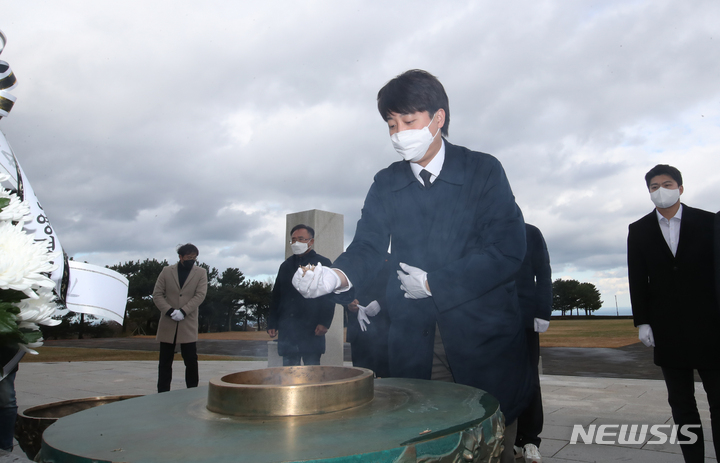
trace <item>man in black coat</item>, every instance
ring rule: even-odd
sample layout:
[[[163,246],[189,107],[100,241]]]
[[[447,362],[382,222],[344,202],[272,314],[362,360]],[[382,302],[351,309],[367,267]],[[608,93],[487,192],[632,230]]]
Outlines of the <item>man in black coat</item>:
[[[298,267],[321,264],[330,267],[330,260],[318,254],[312,249],[314,245],[314,229],[301,223],[291,230],[291,247],[294,253],[281,264],[272,293],[272,298],[268,318],[268,334],[272,337],[278,336],[278,354],[283,357],[283,366],[296,366],[301,364],[301,360],[304,365],[319,365],[321,356],[325,351],[325,335],[332,322],[335,304],[327,297],[308,299],[301,296],[292,284],[292,279]]]
[[[696,442],[680,445],[686,462],[704,461],[703,431],[694,395],[694,370],[698,371],[708,398],[711,414],[712,432],[716,453],[720,454],[720,354],[720,337],[716,334],[720,323],[720,311],[716,294],[715,280],[713,232],[714,214],[681,204],[679,198],[684,191],[681,174],[676,168],[666,165],[657,165],[646,174],[645,179],[656,209],[628,227],[628,268],[630,293],[635,326],[639,326],[639,338],[646,346],[654,346],[654,362],[662,369],[668,391],[668,398],[675,424],[680,426],[678,438],[693,442],[694,433],[697,437]],[[686,425],[691,425],[683,434],[682,427]]]
[[[529,406],[518,416],[518,430],[515,442],[516,454],[522,454],[526,462],[541,462],[539,450],[541,440],[539,436],[542,431],[544,419],[539,372],[539,364],[540,352],[539,333],[547,331],[552,311],[552,275],[548,250],[543,236],[538,227],[525,223],[526,231],[527,251],[520,269],[515,278],[520,306],[522,311],[530,359],[533,370],[533,393]]]

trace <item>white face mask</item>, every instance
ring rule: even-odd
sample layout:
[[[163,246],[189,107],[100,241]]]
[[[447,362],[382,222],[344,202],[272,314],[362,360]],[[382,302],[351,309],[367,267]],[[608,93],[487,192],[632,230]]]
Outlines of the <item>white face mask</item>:
[[[293,254],[297,255],[301,255],[308,251],[308,243],[303,243],[298,241],[296,242],[291,244],[291,247]]]
[[[429,124],[422,129],[413,129],[401,131],[396,133],[391,136],[392,143],[395,149],[405,161],[416,162],[420,160],[426,153],[431,144],[435,138],[440,132],[440,126],[435,135],[430,134],[429,127],[434,119],[435,113]]]
[[[667,189],[662,187],[650,193],[651,199],[657,208],[667,208],[672,206],[678,202],[680,195],[679,189]]]

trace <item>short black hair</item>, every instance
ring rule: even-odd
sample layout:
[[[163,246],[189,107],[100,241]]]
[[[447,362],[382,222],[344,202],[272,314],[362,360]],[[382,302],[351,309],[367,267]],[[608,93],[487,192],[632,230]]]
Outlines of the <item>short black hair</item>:
[[[296,230],[300,229],[304,229],[308,232],[312,240],[314,237],[314,229],[306,225],[302,224],[297,224],[299,225],[294,226],[291,231],[291,236]]]
[[[183,245],[179,245],[177,248],[177,252],[179,256],[184,256],[189,255],[194,253],[195,254],[199,255],[199,251],[197,247],[190,243],[188,243]]]
[[[677,182],[678,186],[682,186],[682,176],[680,171],[676,168],[672,166],[665,164],[658,164],[649,171],[645,176],[646,184],[648,188],[652,179],[653,178],[659,175],[667,175]]]
[[[445,122],[442,128],[442,134],[447,137],[449,132],[450,115],[448,98],[443,86],[436,77],[424,70],[414,69],[405,72],[392,79],[379,90],[377,97],[378,109],[384,120],[388,119],[391,113],[404,114],[410,114],[417,112],[427,111],[431,119],[438,109],[443,109],[445,113]]]

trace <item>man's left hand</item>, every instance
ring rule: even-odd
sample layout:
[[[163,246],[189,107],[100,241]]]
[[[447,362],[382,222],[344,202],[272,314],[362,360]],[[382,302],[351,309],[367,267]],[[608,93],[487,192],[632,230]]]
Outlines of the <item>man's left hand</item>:
[[[326,334],[328,330],[328,328],[324,326],[319,324],[316,328],[315,331],[315,336],[322,336]]]
[[[427,272],[426,272],[419,268],[408,265],[404,263],[400,263],[401,270],[397,270],[398,278],[401,283],[401,288],[405,293],[405,298],[414,299],[420,299],[432,296],[427,283]]]
[[[534,321],[534,331],[538,333],[543,333],[548,329],[550,321],[539,318],[535,318]]]

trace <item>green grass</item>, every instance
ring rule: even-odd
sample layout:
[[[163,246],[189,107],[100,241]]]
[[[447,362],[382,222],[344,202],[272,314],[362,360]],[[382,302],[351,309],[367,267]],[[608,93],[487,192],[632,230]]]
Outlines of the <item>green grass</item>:
[[[621,347],[639,342],[637,329],[633,325],[633,319],[589,319],[569,320],[565,319],[561,320],[556,319],[551,321],[548,331],[540,335],[540,342],[542,347]]]

